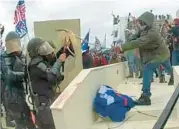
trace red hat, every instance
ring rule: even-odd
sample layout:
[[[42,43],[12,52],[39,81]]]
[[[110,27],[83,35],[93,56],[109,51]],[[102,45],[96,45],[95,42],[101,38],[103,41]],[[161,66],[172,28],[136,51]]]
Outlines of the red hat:
[[[174,23],[175,25],[179,25],[179,18],[175,18],[177,19],[174,19]]]

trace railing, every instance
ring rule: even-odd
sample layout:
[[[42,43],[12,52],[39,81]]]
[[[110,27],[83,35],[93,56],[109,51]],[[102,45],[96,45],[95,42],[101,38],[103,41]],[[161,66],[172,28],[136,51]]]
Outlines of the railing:
[[[165,108],[157,121],[154,126],[153,129],[164,129],[165,126],[174,108],[178,100],[179,96],[179,83],[178,85],[170,99],[167,104]]]

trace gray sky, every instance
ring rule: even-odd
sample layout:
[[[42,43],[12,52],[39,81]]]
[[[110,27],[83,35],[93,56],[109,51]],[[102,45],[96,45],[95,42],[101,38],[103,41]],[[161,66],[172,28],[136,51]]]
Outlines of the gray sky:
[[[31,38],[33,35],[33,22],[36,21],[50,20],[61,19],[68,19],[81,18],[81,36],[84,37],[88,30],[91,29],[91,34],[90,39],[93,43],[95,35],[103,42],[105,33],[107,33],[107,37],[108,45],[112,42],[112,38],[110,36],[112,32],[112,15],[111,17],[112,10],[117,16],[117,14],[122,17],[127,16],[130,11],[134,16],[138,16],[145,11],[148,11],[152,9],[155,14],[166,14],[168,13],[175,17],[176,12],[179,8],[179,0],[123,0],[26,0],[26,16],[28,28]],[[4,24],[6,29],[5,32],[6,33],[9,31],[14,30],[13,20],[14,16],[14,11],[18,0],[0,0],[0,22]]]

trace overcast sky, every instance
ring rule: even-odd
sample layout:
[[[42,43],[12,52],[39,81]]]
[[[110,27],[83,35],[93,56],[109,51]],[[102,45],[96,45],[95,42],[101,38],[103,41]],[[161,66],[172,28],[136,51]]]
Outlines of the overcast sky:
[[[179,8],[179,0],[26,0],[26,16],[28,29],[31,37],[33,36],[33,22],[36,21],[52,20],[59,19],[73,19],[77,18],[81,19],[81,36],[84,37],[88,30],[91,29],[91,41],[94,41],[94,37],[97,36],[103,42],[105,33],[107,33],[107,42],[111,42],[112,38],[110,36],[112,32],[112,18],[111,13],[117,14],[122,17],[127,16],[130,11],[134,16],[138,16],[145,11],[149,11],[149,10],[153,9],[153,13],[158,14],[171,14],[175,18],[176,12]],[[14,30],[13,19],[14,21],[14,11],[18,0],[0,0],[0,22],[4,24],[6,29],[5,32],[6,33],[9,31]]]

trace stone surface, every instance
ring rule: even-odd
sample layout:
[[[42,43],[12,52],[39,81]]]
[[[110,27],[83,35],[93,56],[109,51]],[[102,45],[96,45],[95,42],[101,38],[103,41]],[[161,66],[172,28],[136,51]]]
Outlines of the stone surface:
[[[94,116],[93,109],[93,101],[97,91],[101,85],[105,84],[111,86],[116,89],[118,85],[121,81],[121,84],[125,79],[125,63],[118,63],[120,64],[116,64],[85,70],[83,70],[68,86],[52,105],[51,107],[53,116],[55,123],[56,128],[59,129],[86,129],[91,128],[95,118]]]

